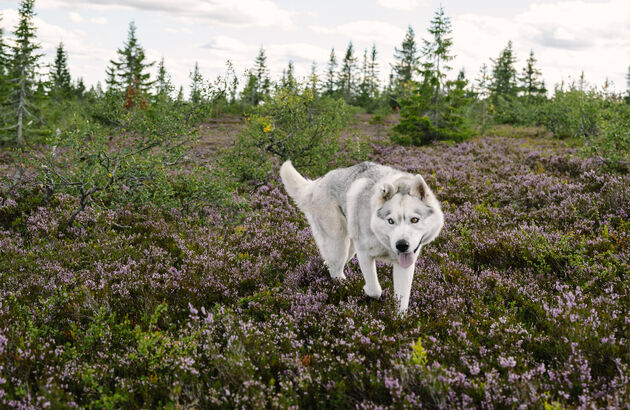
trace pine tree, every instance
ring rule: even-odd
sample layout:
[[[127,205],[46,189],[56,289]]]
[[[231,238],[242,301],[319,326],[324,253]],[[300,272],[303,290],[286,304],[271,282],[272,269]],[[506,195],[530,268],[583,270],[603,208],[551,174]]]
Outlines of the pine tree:
[[[368,103],[370,99],[370,93],[368,64],[368,52],[365,48],[362,58],[360,82],[358,86],[358,90],[357,101],[358,105],[365,107]]]
[[[368,75],[370,87],[370,94],[371,98],[376,98],[378,93],[379,85],[379,73],[378,64],[376,60],[377,56],[377,50],[375,44],[373,44],[370,55],[370,59],[368,65]]]
[[[541,79],[542,74],[540,70],[535,67],[536,59],[535,59],[533,50],[531,50],[525,66],[519,79],[520,83],[520,89],[527,100],[530,100],[546,96],[546,91],[544,83]]]
[[[262,101],[269,96],[270,91],[271,83],[267,66],[267,59],[264,48],[261,46],[259,53],[256,58],[255,63],[254,69],[256,77],[257,89],[255,106],[261,101]]]
[[[476,81],[476,91],[480,98],[484,99],[488,98],[490,94],[490,90],[491,78],[488,71],[488,67],[486,63],[483,63],[480,69],[479,76]]]
[[[429,34],[432,36],[430,40],[423,40],[423,48],[421,52],[423,59],[422,67],[424,82],[434,82],[436,88],[435,93],[438,98],[444,85],[447,73],[452,69],[447,63],[456,57],[450,54],[452,45],[452,29],[449,17],[445,15],[443,7],[440,6],[430,23],[428,30]]]
[[[77,97],[82,98],[84,95],[86,91],[86,87],[84,83],[83,77],[79,77],[75,84],[73,88],[73,94]],[[100,89],[100,80],[97,84]]]
[[[503,49],[497,60],[491,59],[494,64],[492,72],[492,77],[490,87],[492,100],[496,103],[499,97],[508,98],[516,96],[518,90],[516,80],[517,79],[516,70],[514,66],[516,59],[513,50],[511,41],[509,41],[505,49]]]
[[[314,60],[311,65],[311,72],[309,76],[309,87],[314,95],[317,96],[319,92],[319,81],[317,73],[317,64]]]
[[[245,75],[247,79],[242,94],[242,100],[253,106],[257,105],[270,95],[271,80],[270,80],[266,61],[267,60],[263,46],[261,47],[255,61],[253,69],[247,70]]]
[[[203,78],[199,70],[198,64],[196,61],[193,71],[189,75],[191,81],[190,86],[190,101],[195,104],[201,103],[203,96]]]
[[[402,93],[402,90],[406,89],[409,90],[414,76],[418,69],[419,59],[417,47],[415,39],[415,34],[413,28],[409,24],[408,29],[400,48],[395,47],[394,57],[397,61],[395,65],[393,65],[394,77],[394,82],[393,87],[398,90],[404,95],[409,93]]]
[[[352,42],[350,42],[347,48],[338,77],[338,90],[347,103],[351,103],[355,95],[356,81],[356,77],[355,79],[357,59],[354,55],[354,50]]]
[[[125,89],[129,94],[131,88],[140,92],[147,92],[153,83],[150,78],[149,68],[155,64],[155,62],[147,62],[144,49],[139,43],[136,33],[136,25],[132,20],[129,25],[128,36],[123,48],[117,50],[119,58],[117,61],[110,60],[110,66],[107,72],[107,84],[110,89]]]
[[[238,76],[236,75],[233,64],[230,60],[226,60],[227,74],[227,80],[226,80],[229,85],[229,103],[233,105],[236,101],[239,82]]]
[[[287,69],[283,70],[283,74],[281,78],[280,85],[282,88],[286,88],[294,91],[297,87],[297,81],[294,74],[294,63],[290,60],[288,63]]]
[[[326,75],[326,80],[324,88],[324,94],[328,96],[333,96],[335,93],[335,84],[337,62],[334,49],[332,47],[328,63]]]
[[[172,83],[170,74],[167,71],[165,65],[164,57],[162,57],[158,65],[157,75],[155,83],[156,95],[158,98],[169,99],[171,98],[171,94],[174,90],[174,87]]]
[[[0,107],[4,106],[9,96],[9,90],[8,73],[9,67],[8,63],[10,57],[8,53],[8,47],[4,41],[4,34],[1,24],[0,26]],[[5,124],[8,119],[4,116],[2,111],[0,111],[0,131],[5,128]],[[2,20],[2,15],[0,15],[0,23]]]
[[[628,93],[628,97],[630,100],[630,66],[628,66],[628,71],[626,74],[626,92]]]
[[[56,50],[56,57],[52,67],[50,75],[51,88],[51,92],[56,98],[69,96],[72,92],[72,85],[71,78],[67,64],[67,53],[65,50],[62,42],[60,42]]]
[[[42,55],[37,52],[41,47],[35,40],[36,34],[33,22],[34,14],[34,0],[23,0],[20,4],[18,12],[19,20],[15,33],[15,42],[11,50],[11,57],[9,63],[8,77],[11,88],[8,101],[13,117],[10,121],[10,129],[17,129],[17,144],[20,148],[24,146],[25,117],[35,117],[32,111],[35,109],[31,101],[37,91],[37,70],[39,66],[39,60]]]

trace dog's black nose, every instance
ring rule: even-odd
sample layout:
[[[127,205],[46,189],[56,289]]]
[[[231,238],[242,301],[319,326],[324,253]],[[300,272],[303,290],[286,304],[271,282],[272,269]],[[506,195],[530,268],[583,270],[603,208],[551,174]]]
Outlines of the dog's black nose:
[[[400,252],[404,253],[405,252],[409,249],[409,243],[405,240],[400,240],[396,242],[396,249]]]

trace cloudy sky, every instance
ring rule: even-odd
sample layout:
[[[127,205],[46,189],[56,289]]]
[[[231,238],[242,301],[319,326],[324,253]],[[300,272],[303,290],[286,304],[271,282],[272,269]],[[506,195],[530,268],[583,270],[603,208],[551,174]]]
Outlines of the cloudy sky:
[[[74,78],[82,76],[88,85],[104,80],[106,67],[126,39],[129,22],[135,20],[139,40],[151,60],[163,58],[175,84],[188,86],[188,75],[197,61],[205,78],[212,79],[225,72],[225,61],[231,60],[239,74],[252,65],[259,48],[264,46],[273,78],[278,78],[289,60],[294,60],[298,76],[306,76],[314,60],[323,74],[332,47],[341,56],[350,40],[359,54],[376,43],[382,78],[388,75],[393,58],[394,47],[400,45],[408,25],[413,26],[418,41],[425,36],[428,23],[441,3],[452,20],[455,60],[452,67],[465,69],[469,77],[475,78],[481,65],[497,57],[509,40],[513,41],[519,71],[530,50],[534,50],[548,87],[578,77],[582,70],[590,84],[602,86],[607,77],[618,91],[626,90],[625,75],[630,64],[630,0],[515,0],[509,1],[493,0],[352,0],[346,1],[226,0],[36,0],[38,36],[48,62],[52,62],[56,45],[62,40],[69,54],[69,67]],[[0,24],[9,37],[16,26],[18,1],[0,0]]]

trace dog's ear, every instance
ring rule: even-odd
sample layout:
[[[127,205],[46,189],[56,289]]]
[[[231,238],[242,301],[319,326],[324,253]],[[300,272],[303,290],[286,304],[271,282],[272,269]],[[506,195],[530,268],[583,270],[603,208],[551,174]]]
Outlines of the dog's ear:
[[[381,186],[380,191],[381,197],[383,201],[387,201],[392,198],[395,193],[395,189],[393,185],[389,183],[385,183]]]
[[[411,194],[416,196],[423,200],[427,198],[431,191],[430,189],[424,180],[421,175],[417,175],[412,185]]]

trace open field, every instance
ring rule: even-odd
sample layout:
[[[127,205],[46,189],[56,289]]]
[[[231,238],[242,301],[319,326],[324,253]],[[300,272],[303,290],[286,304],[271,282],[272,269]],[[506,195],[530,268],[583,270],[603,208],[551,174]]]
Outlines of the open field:
[[[62,227],[77,202],[71,195],[56,195],[48,207],[40,207],[41,191],[28,183],[0,202],[0,407],[89,407],[250,408],[291,407],[456,407],[511,408],[521,406],[569,408],[625,407],[630,399],[630,175],[611,173],[595,158],[582,158],[564,141],[542,137],[482,136],[460,143],[439,143],[423,148],[395,146],[373,136],[378,130],[363,115],[345,133],[348,137],[372,135],[371,160],[423,175],[442,203],[447,222],[441,235],[419,258],[407,316],[396,316],[389,267],[378,266],[384,297],[378,302],[362,294],[363,280],[355,259],[348,265],[345,283],[331,282],[315,247],[307,223],[287,197],[277,179],[244,196],[248,205],[241,211],[225,214],[209,203],[201,216],[146,205],[112,210],[87,207],[73,228]],[[189,155],[193,162],[212,161],[218,148],[229,145],[240,124],[236,117],[203,125],[200,140]],[[8,159],[4,157],[2,172],[8,172]]]

